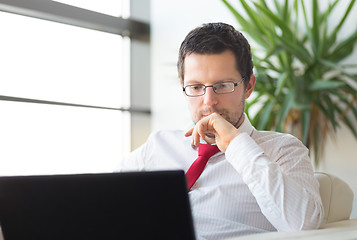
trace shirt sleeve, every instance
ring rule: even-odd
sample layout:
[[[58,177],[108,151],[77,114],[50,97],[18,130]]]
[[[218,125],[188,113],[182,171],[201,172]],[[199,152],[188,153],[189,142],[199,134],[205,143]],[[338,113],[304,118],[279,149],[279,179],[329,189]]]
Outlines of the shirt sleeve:
[[[312,165],[308,155],[308,150],[299,140],[290,135],[284,135],[270,147],[277,150],[271,156],[267,156],[263,149],[246,133],[242,133],[232,140],[225,153],[228,160],[241,176],[255,198],[264,215],[278,231],[295,231],[311,229],[315,229],[319,227],[323,218],[323,209],[320,195],[318,182],[314,177]]]
[[[151,134],[146,142],[142,145],[133,151],[128,155],[122,159],[114,171],[115,172],[119,172],[138,171],[145,171],[146,169],[146,165],[147,157],[149,154],[151,147],[151,142],[152,134]]]

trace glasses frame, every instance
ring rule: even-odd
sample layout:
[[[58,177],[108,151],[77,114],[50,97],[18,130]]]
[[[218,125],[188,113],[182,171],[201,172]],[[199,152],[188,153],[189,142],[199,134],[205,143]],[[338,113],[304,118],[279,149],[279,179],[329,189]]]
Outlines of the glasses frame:
[[[235,91],[235,87],[236,87],[241,84],[244,80],[244,78],[243,77],[240,81],[236,82],[236,83],[231,81],[216,83],[211,85],[197,84],[193,84],[185,86],[182,88],[186,95],[186,96],[191,97],[197,97],[205,95],[206,91],[206,88],[211,87],[212,87],[213,91],[217,94],[226,94],[231,93]],[[233,83],[234,85],[233,90],[231,92],[219,93],[215,91],[214,85],[218,84],[222,84],[220,83]],[[187,94],[186,89],[187,87],[191,87],[192,86],[204,86],[203,91],[203,93],[198,95],[191,95]]]

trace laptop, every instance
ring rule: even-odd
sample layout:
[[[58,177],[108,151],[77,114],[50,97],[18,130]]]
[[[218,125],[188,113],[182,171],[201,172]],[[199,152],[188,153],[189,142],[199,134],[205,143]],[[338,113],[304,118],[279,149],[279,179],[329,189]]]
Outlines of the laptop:
[[[136,172],[68,175],[24,176],[0,177],[0,223],[5,240],[33,239],[40,240],[44,239],[49,240],[64,239],[68,240],[93,239],[99,240],[122,239],[181,239],[194,240],[195,236],[189,200],[183,171],[157,171],[155,172]]]

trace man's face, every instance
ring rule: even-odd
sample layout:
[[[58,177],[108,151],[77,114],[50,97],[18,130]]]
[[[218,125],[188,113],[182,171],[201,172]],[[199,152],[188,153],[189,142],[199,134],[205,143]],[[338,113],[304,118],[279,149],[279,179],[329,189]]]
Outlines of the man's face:
[[[237,71],[235,56],[231,51],[227,50],[219,54],[199,54],[193,53],[186,56],[184,66],[184,86],[196,84],[210,85],[222,82],[238,82],[242,80],[242,75]],[[245,90],[243,81],[240,85],[236,86],[234,92],[223,94],[216,94],[211,87],[206,88],[206,92],[203,96],[193,97],[186,96],[188,101],[193,121],[196,123],[204,117],[216,112],[222,116],[233,125],[237,127],[243,122],[243,117],[241,118],[244,111],[244,105],[245,99],[249,97],[255,85],[255,78],[253,74],[251,80]]]

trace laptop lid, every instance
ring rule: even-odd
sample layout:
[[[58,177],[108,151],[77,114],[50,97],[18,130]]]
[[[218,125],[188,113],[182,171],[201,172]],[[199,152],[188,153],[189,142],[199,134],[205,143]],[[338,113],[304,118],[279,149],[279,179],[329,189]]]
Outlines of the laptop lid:
[[[71,239],[84,239],[88,240],[95,239],[181,239],[195,239],[192,219],[185,179],[184,171],[160,171],[156,172],[139,172],[92,174],[66,175],[0,177],[0,222],[5,240],[34,239],[40,240]]]

